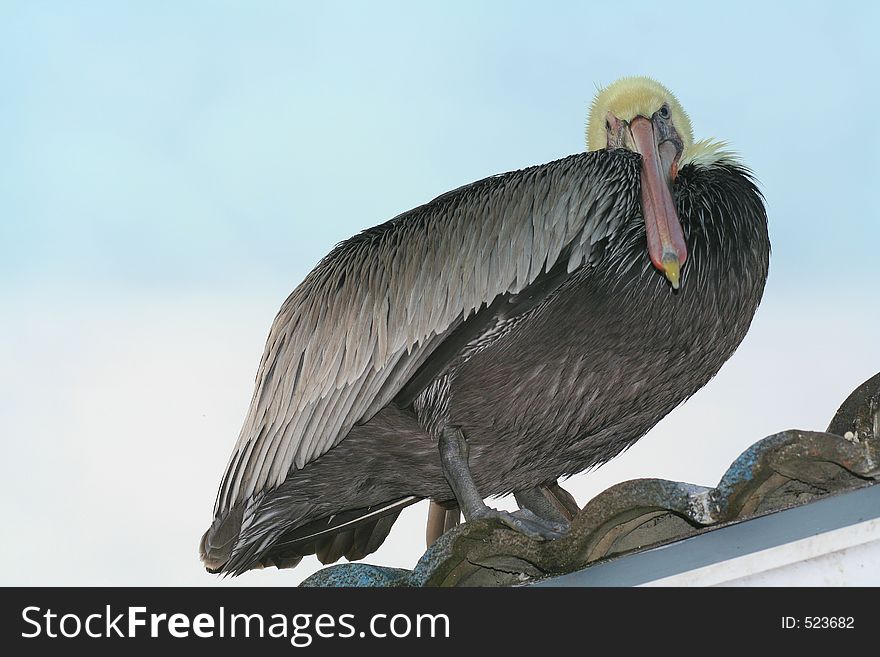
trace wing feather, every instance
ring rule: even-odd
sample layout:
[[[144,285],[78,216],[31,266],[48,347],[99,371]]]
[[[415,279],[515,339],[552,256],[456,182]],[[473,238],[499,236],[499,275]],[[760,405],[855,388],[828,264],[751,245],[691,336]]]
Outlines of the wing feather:
[[[364,422],[390,402],[448,334],[469,317],[504,293],[517,293],[555,265],[561,254],[570,252],[568,270],[586,260],[591,245],[621,221],[629,210],[625,195],[610,193],[615,185],[625,185],[637,169],[637,159],[603,152],[581,154],[532,168],[492,177],[453,191],[337,245],[287,298],[274,321],[258,371],[254,396],[218,493],[217,514],[281,484],[292,469],[300,469],[341,441],[356,423]]]

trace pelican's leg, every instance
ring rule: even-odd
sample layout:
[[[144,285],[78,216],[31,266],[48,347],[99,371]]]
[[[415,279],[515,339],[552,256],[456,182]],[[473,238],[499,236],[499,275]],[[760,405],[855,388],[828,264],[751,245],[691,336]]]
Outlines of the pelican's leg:
[[[567,528],[579,510],[577,503],[572,496],[555,482],[516,492],[515,497],[521,509],[526,509],[546,520],[558,523]]]
[[[563,524],[543,519],[526,508],[513,513],[490,508],[484,502],[473,479],[468,463],[468,444],[461,430],[456,427],[446,427],[439,438],[439,451],[444,474],[455,495],[462,513],[467,521],[483,518],[495,518],[510,527],[532,538],[541,539],[555,539],[563,535],[568,528]]]
[[[426,529],[426,544],[428,548],[442,535],[460,523],[460,510],[456,503],[450,508],[440,504],[432,500],[429,507],[428,519]]]
[[[541,487],[536,487],[523,491],[515,492],[515,498],[521,508],[527,509],[540,517],[560,523],[567,523],[568,521],[556,507],[547,499]]]

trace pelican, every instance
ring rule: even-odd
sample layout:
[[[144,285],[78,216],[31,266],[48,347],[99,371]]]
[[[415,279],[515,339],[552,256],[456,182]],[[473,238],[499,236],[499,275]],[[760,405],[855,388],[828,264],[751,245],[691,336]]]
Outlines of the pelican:
[[[316,554],[323,563],[364,558],[384,541],[402,508],[423,499],[460,508],[466,521],[491,517],[536,540],[551,540],[566,532],[566,522],[547,503],[558,479],[598,466],[624,451],[716,374],[744,338],[762,296],[768,270],[770,248],[764,202],[750,172],[721,141],[694,141],[690,120],[674,94],[653,79],[631,76],[599,90],[590,108],[586,152],[465,185],[338,244],[306,277],[283,304],[271,328],[257,374],[255,392],[217,494],[213,520],[199,547],[207,570],[235,575],[263,566],[293,567],[306,555]],[[512,493],[521,510],[506,513],[486,505],[485,498]]]

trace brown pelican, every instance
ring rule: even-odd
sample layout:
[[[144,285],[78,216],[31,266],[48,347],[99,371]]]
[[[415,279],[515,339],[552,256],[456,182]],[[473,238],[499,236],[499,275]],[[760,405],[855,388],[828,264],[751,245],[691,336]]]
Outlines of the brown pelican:
[[[210,571],[235,574],[266,565],[289,567],[315,552],[323,563],[364,557],[381,545],[402,508],[423,498],[459,506],[466,520],[490,516],[536,539],[554,539],[567,529],[545,495],[558,479],[606,462],[635,442],[661,418],[709,381],[742,341],[762,295],[768,269],[769,243],[764,202],[748,171],[720,142],[694,142],[690,121],[674,95],[650,78],[625,78],[597,93],[587,124],[588,152],[468,184],[338,244],[288,297],[275,320],[257,373],[255,393],[216,498],[214,521],[201,540],[201,558]],[[487,507],[484,497],[514,493],[524,509],[510,514]]]

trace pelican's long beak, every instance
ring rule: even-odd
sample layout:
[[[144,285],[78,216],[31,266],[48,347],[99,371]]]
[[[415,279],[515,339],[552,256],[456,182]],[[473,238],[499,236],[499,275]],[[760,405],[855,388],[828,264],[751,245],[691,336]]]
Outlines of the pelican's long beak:
[[[680,271],[687,257],[687,250],[681,225],[672,196],[672,183],[678,155],[666,151],[673,147],[669,142],[661,141],[652,121],[639,115],[630,122],[630,129],[635,149],[642,155],[641,189],[642,209],[645,220],[649,255],[654,266],[664,274],[674,289],[679,289]]]

